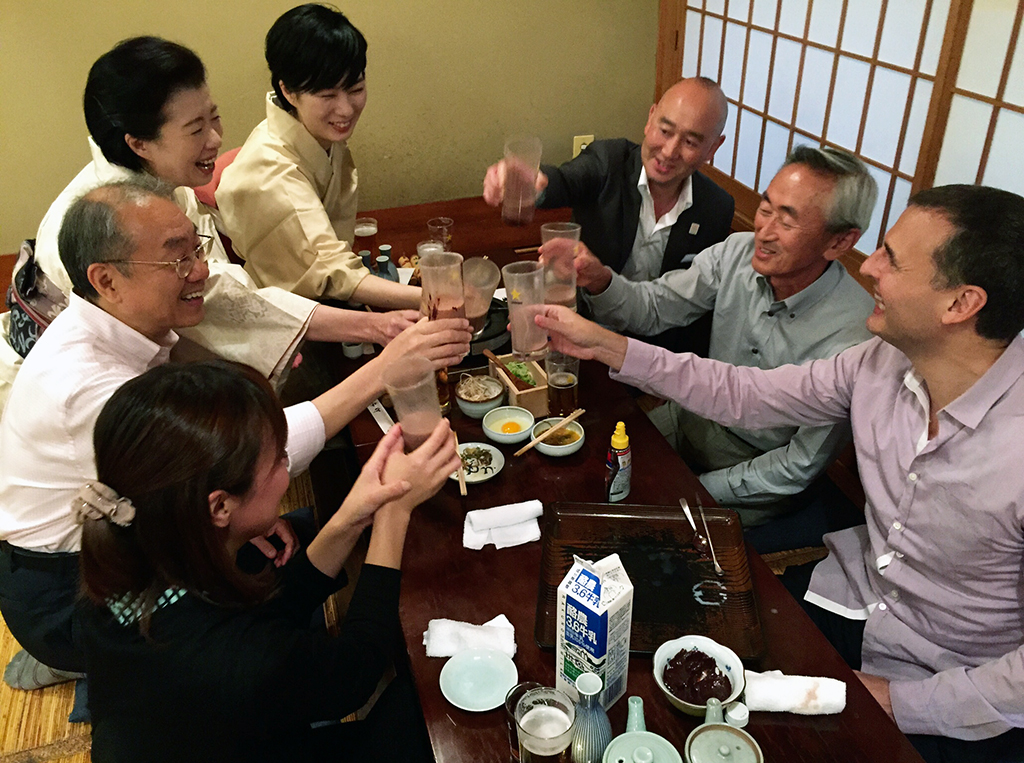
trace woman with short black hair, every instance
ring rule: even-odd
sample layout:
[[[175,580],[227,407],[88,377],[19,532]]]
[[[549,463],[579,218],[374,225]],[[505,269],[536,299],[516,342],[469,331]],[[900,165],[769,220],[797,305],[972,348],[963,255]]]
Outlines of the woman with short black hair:
[[[256,127],[222,177],[216,195],[223,223],[248,271],[261,286],[275,285],[314,300],[348,300],[389,307],[419,307],[420,289],[371,277],[352,248],[358,201],[356,168],[347,144],[366,105],[366,39],[340,11],[324,5],[307,4],[289,10],[276,21],[267,34],[265,52],[274,91],[267,94],[266,120]]]

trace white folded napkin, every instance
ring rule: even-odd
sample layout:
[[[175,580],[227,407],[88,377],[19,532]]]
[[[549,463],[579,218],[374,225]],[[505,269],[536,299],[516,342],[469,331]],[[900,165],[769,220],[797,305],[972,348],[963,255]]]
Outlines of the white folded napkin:
[[[748,670],[744,672],[745,678],[745,703],[750,711],[790,712],[805,715],[839,714],[846,706],[846,684],[840,680],[823,677],[787,676],[780,671],[754,672]]]
[[[464,547],[476,550],[482,549],[485,545],[492,543],[499,549],[520,544],[540,540],[540,528],[537,519],[543,512],[543,505],[538,499],[500,506],[489,509],[471,511],[467,513],[464,525]]]
[[[503,613],[486,623],[479,625],[445,619],[434,619],[429,622],[423,638],[427,656],[432,657],[448,657],[465,650],[475,648],[488,648],[501,651],[511,658],[515,655],[516,649],[514,627]]]

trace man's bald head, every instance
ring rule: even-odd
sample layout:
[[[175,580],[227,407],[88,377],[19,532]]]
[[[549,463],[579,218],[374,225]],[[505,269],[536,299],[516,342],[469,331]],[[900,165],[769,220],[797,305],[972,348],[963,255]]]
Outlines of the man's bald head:
[[[667,90],[657,104],[652,106],[644,132],[644,140],[641,153],[650,186],[677,192],[688,177],[711,159],[724,140],[723,132],[728,114],[728,103],[718,84],[707,78],[698,77],[681,80]]]

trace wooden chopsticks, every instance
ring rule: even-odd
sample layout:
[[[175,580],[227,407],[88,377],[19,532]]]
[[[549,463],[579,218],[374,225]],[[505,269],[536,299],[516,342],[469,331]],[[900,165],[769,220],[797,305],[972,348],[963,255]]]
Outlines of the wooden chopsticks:
[[[531,449],[540,442],[544,440],[550,435],[575,420],[586,411],[581,408],[577,408],[574,412],[543,432],[526,445],[514,453],[514,456],[519,456]]]
[[[459,457],[458,478],[460,493],[461,496],[467,496],[467,490],[465,478],[465,472],[460,453],[459,452],[459,444],[457,435],[453,429],[452,433],[454,437],[456,450]]]

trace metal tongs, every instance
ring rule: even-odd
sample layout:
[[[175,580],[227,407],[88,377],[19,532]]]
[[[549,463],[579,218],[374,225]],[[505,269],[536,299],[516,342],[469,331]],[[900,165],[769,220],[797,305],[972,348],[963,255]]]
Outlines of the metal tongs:
[[[704,527],[703,534],[698,531],[689,505],[685,498],[680,498],[679,503],[693,531],[693,545],[701,554],[706,556],[709,551],[714,564],[715,573],[721,576],[725,573],[719,563],[711,541],[703,505],[701,501],[697,496],[697,504]]]

